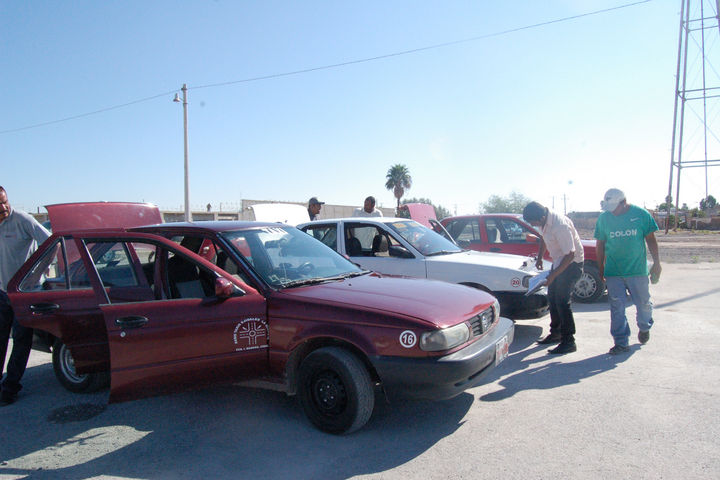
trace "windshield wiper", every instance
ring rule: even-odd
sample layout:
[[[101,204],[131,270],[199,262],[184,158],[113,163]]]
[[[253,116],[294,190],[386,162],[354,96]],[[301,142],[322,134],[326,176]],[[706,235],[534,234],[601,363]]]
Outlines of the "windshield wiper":
[[[301,286],[317,284],[336,281],[367,274],[371,272],[367,270],[365,270],[358,272],[351,272],[329,277],[322,277],[302,279],[295,280],[281,284],[282,288],[291,288]]]
[[[459,253],[463,250],[451,250],[453,251],[447,250],[442,250],[434,252],[433,252],[426,255],[427,256],[434,256],[451,254],[458,253]]]

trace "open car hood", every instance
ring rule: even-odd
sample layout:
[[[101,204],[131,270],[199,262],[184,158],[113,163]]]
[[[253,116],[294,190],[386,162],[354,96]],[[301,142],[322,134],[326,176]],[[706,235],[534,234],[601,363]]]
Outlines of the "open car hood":
[[[89,230],[103,228],[129,228],[163,223],[162,217],[159,208],[153,204],[125,202],[86,202],[84,203],[71,203],[50,205],[46,206],[53,231],[58,232],[80,230]]]
[[[269,204],[255,204],[250,206],[253,212],[255,221],[278,223],[283,223],[292,226],[296,226],[301,223],[309,221],[308,213],[306,208],[296,204],[274,203]]]
[[[432,205],[421,203],[408,203],[399,207],[403,210],[407,210],[411,219],[431,229],[434,229],[429,220],[437,220],[434,207]]]

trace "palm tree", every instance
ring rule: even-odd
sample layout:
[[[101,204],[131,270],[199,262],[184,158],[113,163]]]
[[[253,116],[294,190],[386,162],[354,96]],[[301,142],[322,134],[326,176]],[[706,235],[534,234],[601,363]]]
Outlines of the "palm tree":
[[[399,211],[400,201],[401,198],[404,194],[406,189],[410,188],[412,184],[412,180],[408,168],[402,164],[394,164],[388,171],[386,175],[387,180],[385,185],[388,190],[392,190],[397,200],[397,208]]]

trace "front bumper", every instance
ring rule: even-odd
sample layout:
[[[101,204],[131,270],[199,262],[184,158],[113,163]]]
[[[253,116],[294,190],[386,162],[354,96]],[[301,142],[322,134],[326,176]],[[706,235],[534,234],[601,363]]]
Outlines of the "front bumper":
[[[514,324],[510,319],[501,317],[497,325],[479,340],[463,349],[444,357],[424,358],[413,358],[378,356],[371,358],[388,399],[410,398],[434,400],[440,400],[454,397],[466,390],[480,384],[483,377],[494,369],[496,362],[496,345],[507,336],[508,344],[512,343],[514,336]]]
[[[532,294],[528,296],[521,292],[495,292],[491,293],[499,300],[501,314],[512,319],[524,319],[539,318],[545,315],[549,312],[549,302],[547,296],[546,289],[543,288],[537,293]]]

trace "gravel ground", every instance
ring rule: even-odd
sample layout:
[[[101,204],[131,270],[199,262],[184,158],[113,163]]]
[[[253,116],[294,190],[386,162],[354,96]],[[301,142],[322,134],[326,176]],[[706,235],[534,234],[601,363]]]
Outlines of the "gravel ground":
[[[656,234],[660,250],[661,262],[666,263],[703,263],[707,262],[714,263],[720,262],[720,232],[670,232],[666,234],[662,231]]]
[[[662,263],[720,263],[720,232],[696,231],[681,231],[675,232],[671,231],[666,234],[662,230],[656,233],[656,237],[658,241]],[[589,239],[593,238],[593,232],[578,229],[578,232],[583,239]]]

